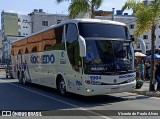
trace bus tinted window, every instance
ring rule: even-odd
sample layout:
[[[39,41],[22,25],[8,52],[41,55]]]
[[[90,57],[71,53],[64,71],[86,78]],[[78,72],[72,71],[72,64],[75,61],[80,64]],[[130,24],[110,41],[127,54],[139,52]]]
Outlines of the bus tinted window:
[[[70,62],[72,66],[75,71],[79,71],[79,64],[80,60],[79,51],[79,47],[78,36],[78,32],[75,24],[68,24],[67,27],[66,34],[67,50],[68,55],[69,59]]]
[[[28,48],[26,48],[25,51],[25,53],[29,53]]]
[[[129,41],[130,37],[128,33],[127,27],[118,25],[108,24],[104,24],[88,23],[79,23],[78,28],[79,26],[79,31],[80,35],[84,37],[84,38],[89,37],[98,37],[111,38],[115,38],[128,39]]]
[[[66,41],[71,43],[72,42],[78,39],[78,35],[77,28],[75,24],[68,24],[67,27],[66,40]]]
[[[35,45],[32,50],[32,52],[37,52],[37,47]]]

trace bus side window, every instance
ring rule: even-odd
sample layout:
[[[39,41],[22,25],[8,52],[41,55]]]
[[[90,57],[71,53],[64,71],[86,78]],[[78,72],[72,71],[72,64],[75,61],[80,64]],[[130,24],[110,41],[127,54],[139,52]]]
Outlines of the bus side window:
[[[54,50],[65,50],[65,45],[63,41],[62,43],[63,39],[63,26],[61,26],[54,29],[55,36],[56,42],[56,43],[53,47]]]
[[[67,51],[69,60],[72,66],[75,71],[79,71],[79,62],[81,59],[79,53],[79,48],[78,35],[78,31],[76,25],[72,23],[73,24],[67,24],[66,29],[66,39]]]
[[[31,52],[37,52],[37,47],[35,46],[33,47]]]
[[[29,53],[28,48],[25,49],[25,54]]]
[[[44,51],[47,51],[52,49],[52,45],[46,44],[44,48]]]

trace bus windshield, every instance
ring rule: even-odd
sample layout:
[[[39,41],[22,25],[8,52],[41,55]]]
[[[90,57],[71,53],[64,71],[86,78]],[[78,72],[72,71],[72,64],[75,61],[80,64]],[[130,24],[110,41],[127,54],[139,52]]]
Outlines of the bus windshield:
[[[118,25],[110,24],[90,23],[79,23],[78,26],[79,30],[79,34],[83,37],[85,38],[94,37],[108,38],[112,38],[117,39],[115,38],[126,40],[130,40],[130,36],[128,30],[126,26]]]
[[[133,59],[132,54],[130,48],[130,42],[128,41],[120,41],[102,40],[93,40],[89,39],[91,40],[86,40],[87,54],[85,58],[84,59],[84,64],[85,62],[84,69],[85,73],[90,74],[105,74],[115,72],[119,73],[123,72],[124,73],[129,71],[133,71],[132,60]]]

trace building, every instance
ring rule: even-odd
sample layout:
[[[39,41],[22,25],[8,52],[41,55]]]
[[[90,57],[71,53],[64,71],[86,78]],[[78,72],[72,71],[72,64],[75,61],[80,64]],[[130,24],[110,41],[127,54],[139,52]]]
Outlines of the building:
[[[43,9],[39,9],[38,11],[38,9],[34,9],[34,11],[28,15],[31,17],[31,21],[30,25],[32,25],[32,33],[34,33],[41,30],[46,28],[52,25],[60,23],[62,21],[64,21],[68,19],[68,15],[62,14],[50,14],[43,12]]]
[[[14,42],[21,39],[23,36],[16,36],[8,35],[6,36],[7,42],[5,42],[6,47],[4,49],[4,54],[6,58],[4,59],[8,61],[11,59],[11,49],[13,42]]]
[[[2,30],[0,30],[0,49],[2,49]]]
[[[2,58],[4,62],[6,60],[11,57],[8,55],[10,54],[9,50],[10,44],[8,43],[12,42],[12,37],[11,39],[7,39],[10,38],[12,36],[14,36],[14,40],[15,39],[22,36],[26,36],[31,34],[31,25],[30,25],[26,22],[31,22],[31,20],[30,16],[24,15],[19,15],[16,13],[11,13],[3,11],[2,10],[1,17],[1,21],[2,37],[2,53],[3,51]]]
[[[131,37],[133,37],[135,29],[136,29],[136,20],[135,16],[131,15],[127,15],[129,14],[127,13],[122,14],[122,13],[119,9],[116,14],[116,16],[115,14],[113,19],[113,16],[96,16],[96,18],[101,19],[111,20],[114,19],[116,21],[122,22],[126,24],[128,27],[129,31],[131,35]],[[144,41],[146,45],[146,50],[150,50],[151,48],[151,32],[149,31],[147,32],[139,38],[142,38]],[[156,49],[160,49],[160,23],[159,26],[156,30],[156,38],[155,45]],[[140,44],[139,43],[135,43],[134,48],[135,46],[135,50],[139,50],[137,51],[141,50]]]
[[[26,36],[31,35],[29,34],[34,33],[46,28],[52,25],[59,23],[68,19],[68,15],[60,14],[50,14],[43,12],[43,9],[38,9],[40,10],[34,9],[34,11],[28,15],[20,15],[16,13],[11,13],[3,11],[2,10],[1,16],[1,20],[2,38],[2,50],[3,54],[2,56],[4,60],[8,60],[6,59],[10,58],[10,53],[9,49],[13,39],[13,41],[14,41]]]
[[[0,29],[0,62],[1,64],[2,56],[2,31]]]
[[[113,11],[108,11],[98,10],[100,11],[95,11],[95,16],[112,16]]]
[[[18,36],[18,21],[17,23],[18,19],[18,14],[14,13],[10,13],[2,11],[1,14],[1,21],[2,37],[2,53],[3,51],[2,57],[3,61],[8,58],[6,54],[5,49],[8,48],[7,41],[7,37],[5,36],[10,35]]]
[[[32,33],[31,28],[32,30],[31,17],[27,15],[18,15],[18,36],[27,36],[31,34]]]

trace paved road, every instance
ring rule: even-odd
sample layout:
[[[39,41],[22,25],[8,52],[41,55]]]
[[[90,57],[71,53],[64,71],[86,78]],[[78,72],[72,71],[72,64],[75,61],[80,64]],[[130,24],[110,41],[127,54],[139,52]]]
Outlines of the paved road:
[[[88,97],[86,98],[81,96],[70,94],[66,97],[59,96],[54,89],[50,88],[46,88],[41,86],[33,85],[28,85],[26,86],[18,84],[18,80],[14,79],[6,79],[4,78],[5,74],[1,72],[0,75],[0,109],[3,110],[31,110],[33,111],[37,110],[41,110],[44,112],[41,114],[53,114],[52,110],[68,110],[70,111],[66,113],[73,113],[76,115],[80,115],[87,119],[93,118],[98,119],[112,119],[110,118],[119,119],[151,119],[149,118],[159,119],[159,117],[143,116],[112,116],[108,114],[106,115],[108,116],[102,116],[107,114],[108,113],[117,113],[117,111],[112,111],[112,112],[109,110],[119,110],[119,112],[126,112],[122,110],[143,110],[156,110],[160,110],[160,98],[152,98],[145,96],[135,94],[131,93],[124,93],[114,94],[99,96]],[[59,116],[55,118],[66,118],[70,119],[71,118],[77,118],[75,119],[81,118],[83,117],[77,116],[79,117],[71,116],[73,117],[68,116],[59,117],[61,116]],[[60,114],[65,114],[66,112],[61,111]],[[75,112],[74,110],[79,110]],[[104,111],[99,111],[101,110],[106,110]],[[91,115],[89,116],[84,116],[86,115]],[[101,116],[98,115],[103,115]]]

